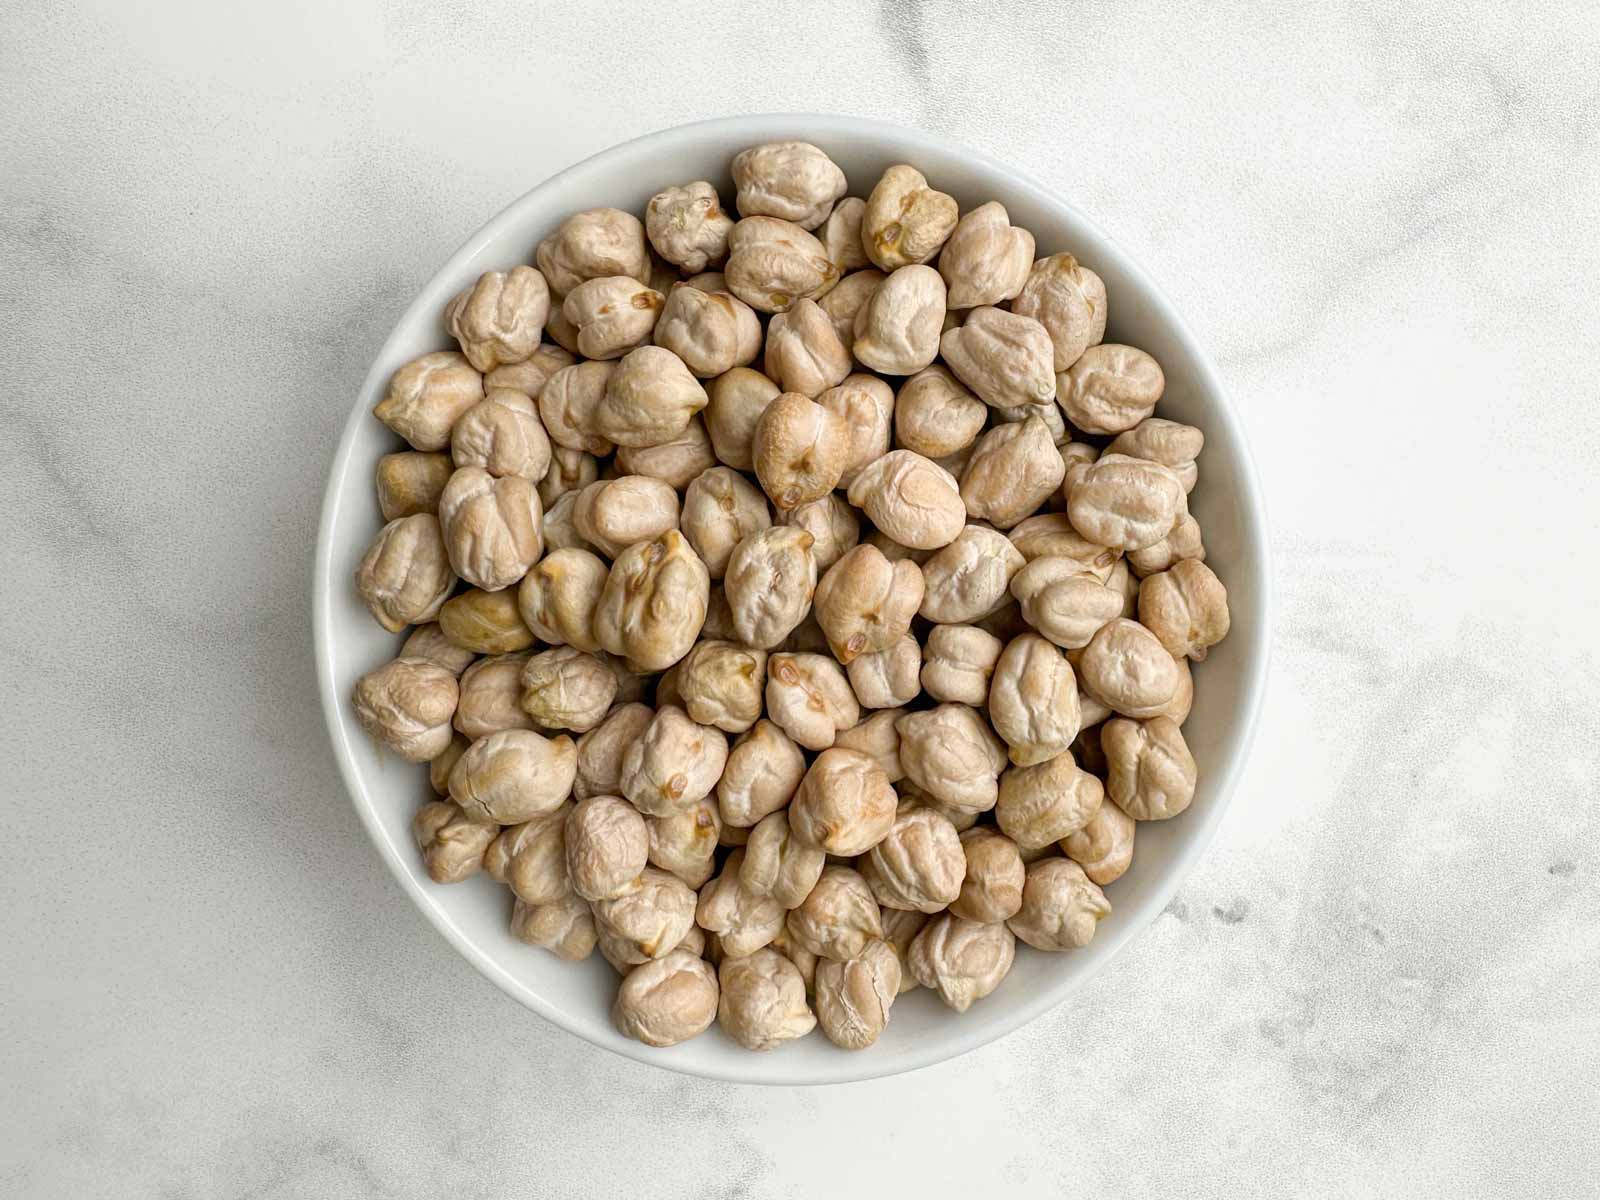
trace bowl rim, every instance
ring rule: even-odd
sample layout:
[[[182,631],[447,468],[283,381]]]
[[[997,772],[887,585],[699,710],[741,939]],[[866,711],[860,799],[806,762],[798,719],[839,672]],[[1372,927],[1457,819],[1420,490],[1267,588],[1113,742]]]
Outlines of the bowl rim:
[[[584,158],[543,179],[482,224],[437,270],[396,320],[363,380],[330,462],[319,521],[311,583],[313,650],[324,722],[343,784],[371,841],[405,893],[430,923],[469,963],[507,995],[585,1043],[658,1068],[723,1082],[775,1086],[801,1086],[855,1082],[903,1074],[958,1057],[1018,1030],[1060,1004],[1112,960],[1161,913],[1212,842],[1252,752],[1268,676],[1275,599],[1262,490],[1248,434],[1209,357],[1182,316],[1150,276],[1097,222],[1022,171],[953,139],[889,121],[838,114],[773,112],[705,119],[644,133]],[[749,1073],[731,1073],[628,1041],[616,1045],[595,1041],[563,1012],[503,969],[463,931],[413,875],[379,822],[376,806],[360,774],[341,719],[344,698],[334,690],[332,643],[335,529],[340,512],[340,484],[348,473],[362,421],[371,415],[360,400],[371,392],[403,331],[424,313],[426,298],[440,277],[456,273],[505,227],[516,224],[545,191],[567,177],[636,152],[645,143],[692,143],[711,135],[739,132],[755,139],[787,136],[798,126],[820,143],[835,135],[892,139],[912,161],[919,151],[958,155],[997,175],[1044,206],[1061,210],[1098,238],[1149,297],[1156,316],[1194,359],[1197,387],[1215,400],[1216,420],[1227,426],[1240,451],[1234,485],[1247,517],[1245,551],[1258,563],[1260,620],[1241,633],[1248,642],[1240,736],[1214,782],[1214,800],[1192,822],[1198,826],[1176,852],[1167,874],[1110,938],[1111,943],[1093,969],[1064,974],[1060,982],[1029,997],[1000,1019],[954,1023],[952,1035],[876,1068],[871,1053],[845,1056],[826,1078],[786,1068],[781,1056],[752,1055]]]

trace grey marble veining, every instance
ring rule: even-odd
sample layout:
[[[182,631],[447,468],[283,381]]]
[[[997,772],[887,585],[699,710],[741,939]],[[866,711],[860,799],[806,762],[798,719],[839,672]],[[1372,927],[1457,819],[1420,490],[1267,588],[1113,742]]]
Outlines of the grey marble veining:
[[[23,1197],[767,1196],[925,1194],[1592,1195],[1600,1172],[1600,641],[1593,618],[1599,509],[1600,19],[1590,4],[1016,4],[1001,21],[963,4],[766,5],[742,18],[608,4],[143,5],[22,1],[0,14],[0,597],[0,734],[9,832],[0,999],[0,1195]],[[1214,848],[1161,918],[1071,1003],[1000,1043],[917,1076],[831,1089],[762,1091],[680,1078],[594,1050],[530,1016],[480,978],[410,909],[366,842],[323,743],[306,629],[311,544],[332,442],[367,364],[413,291],[484,217],[561,165],[648,129],[727,112],[807,107],[880,116],[937,130],[1025,168],[1095,215],[1167,288],[1217,357],[1261,458],[1273,526],[1279,619],[1272,688],[1255,759]]]

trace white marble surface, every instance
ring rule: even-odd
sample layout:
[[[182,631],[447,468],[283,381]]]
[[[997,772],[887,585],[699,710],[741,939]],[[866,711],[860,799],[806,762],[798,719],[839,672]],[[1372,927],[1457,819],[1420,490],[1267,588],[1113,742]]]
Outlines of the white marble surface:
[[[1600,20],[1591,4],[1028,4],[997,21],[973,5],[768,5],[737,19],[707,7],[500,3],[198,5],[20,1],[0,11],[0,597],[0,732],[9,847],[0,881],[0,1195],[36,1198],[969,1195],[1593,1195],[1600,1172],[1600,637],[1595,620],[1599,437]],[[1216,355],[1263,461],[1281,606],[1271,695],[1255,761],[1212,852],[1167,913],[1066,1008],[986,1050],[911,1077],[832,1089],[767,1091],[695,1081],[607,1056],[538,1021],[477,976],[402,900],[341,793],[316,706],[307,626],[310,547],[332,441],[370,359],[409,296],[484,217],[554,169],[623,138],[704,115],[806,106],[887,117],[952,135],[1041,176],[1098,218],[1164,282]]]

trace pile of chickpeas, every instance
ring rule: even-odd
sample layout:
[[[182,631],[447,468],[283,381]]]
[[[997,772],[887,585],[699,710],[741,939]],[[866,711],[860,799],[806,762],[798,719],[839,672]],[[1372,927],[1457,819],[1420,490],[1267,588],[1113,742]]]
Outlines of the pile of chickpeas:
[[[1228,633],[1228,604],[1187,504],[1204,438],[1199,429],[1153,416],[1165,385],[1160,364],[1132,345],[1107,344],[1104,282],[1066,251],[1036,258],[1035,239],[993,201],[966,212],[910,165],[891,166],[861,200],[824,150],[800,141],[753,146],[733,158],[737,220],[708,181],[664,188],[636,215],[603,207],[572,215],[538,245],[534,264],[487,272],[447,305],[445,320],[460,349],[427,354],[397,371],[375,415],[410,446],[380,460],[376,481],[385,524],[356,571],[358,592],[386,630],[413,628],[398,657],[358,680],[354,712],[379,744],[428,768],[436,799],[417,812],[413,829],[431,879],[453,884],[481,872],[510,887],[514,937],[568,960],[600,952],[621,976],[612,1016],[622,1033],[656,1047],[682,1042],[717,1022],[741,1046],[764,1051],[820,1028],[839,1047],[864,1049],[884,1032],[896,996],[921,984],[961,1012],[1000,986],[1020,940],[1041,952],[1084,947],[1112,907],[1103,889],[1130,869],[1138,824],[1179,815],[1195,796],[1196,767],[1181,730],[1194,697],[1189,666]]]

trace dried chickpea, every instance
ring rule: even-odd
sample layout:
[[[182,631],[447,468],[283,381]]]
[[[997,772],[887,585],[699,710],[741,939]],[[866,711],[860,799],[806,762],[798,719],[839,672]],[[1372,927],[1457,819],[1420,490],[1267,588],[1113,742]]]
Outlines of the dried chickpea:
[[[963,215],[957,223],[939,257],[939,271],[949,288],[949,307],[955,310],[996,305],[1019,295],[1031,271],[1036,240],[1028,231],[1011,225],[1008,212],[1001,203],[990,201]]]
[[[947,703],[930,710],[907,714],[898,721],[901,762],[910,781],[945,805],[969,813],[982,813],[994,807],[999,794],[999,775],[1007,760],[1001,743],[976,710],[964,705]]]
[[[470,817],[515,825],[557,809],[570,795],[576,771],[576,749],[570,737],[546,738],[530,730],[513,729],[500,731],[474,741],[452,769],[449,781],[450,796]]]
[[[907,953],[907,963],[919,983],[935,990],[944,1003],[958,1012],[964,1012],[975,1002],[992,993],[1008,973],[1014,960],[1015,937],[1005,923],[980,924],[946,913],[933,918],[912,940]]]
[[[646,345],[627,352],[610,375],[603,396],[591,414],[595,432],[619,446],[647,447],[667,442],[682,434],[693,416],[708,405],[706,391],[677,355],[659,346]]]
[[[1001,777],[996,815],[1000,829],[1024,851],[1046,848],[1084,827],[1102,804],[1105,792],[1099,778],[1078,768],[1069,750],[1036,765],[1010,767]]]
[[[792,836],[788,812],[780,810],[766,816],[753,827],[746,845],[739,877],[745,888],[758,895],[769,896],[786,910],[797,907],[809,894],[819,878],[825,863],[825,852]]]
[[[567,294],[562,305],[564,319],[578,330],[576,340],[579,355],[592,360],[614,359],[647,342],[651,337],[665,301],[663,294],[630,277],[619,275],[586,280]]]
[[[356,589],[376,620],[390,632],[398,632],[409,624],[424,624],[435,620],[454,587],[456,578],[449,562],[439,520],[430,513],[419,513],[387,522],[364,555],[355,574]]]
[[[1077,262],[1071,254],[1059,253],[1034,262],[1020,293],[1012,304],[1012,311],[1038,320],[1048,332],[1053,348],[1053,369],[1058,373],[1067,371],[1089,347],[1100,344],[1104,337],[1107,314],[1106,288],[1099,276]]]
[[[668,294],[654,332],[656,344],[678,355],[692,374],[701,379],[719,376],[753,362],[761,348],[763,332],[759,318],[751,307],[730,293],[720,290],[707,292],[688,283],[673,288]]]
[[[644,226],[632,214],[613,208],[598,208],[577,213],[566,219],[551,236],[541,241],[536,249],[535,260],[553,294],[564,297],[588,279],[624,275],[646,284],[650,276],[650,264]]]
[[[479,372],[488,372],[503,364],[516,364],[529,358],[538,347],[550,304],[549,289],[543,276],[530,266],[520,265],[507,272],[487,271],[471,286],[456,296],[445,308],[445,319],[451,335],[458,341],[466,358]]]
[[[849,663],[847,671],[851,686],[862,707],[879,709],[903,706],[915,698],[921,690],[920,679],[922,652],[918,641],[908,633],[884,650],[860,654]]]
[[[869,941],[882,936],[882,924],[878,905],[869,887],[859,873],[846,867],[830,865],[825,867],[815,886],[800,905],[788,913],[786,928],[790,938],[797,944],[821,958],[843,960],[859,956]]]
[[[484,868],[492,878],[509,886],[518,899],[529,905],[542,905],[556,902],[572,890],[567,871],[565,853],[565,821],[573,806],[568,802],[551,812],[501,830],[484,855]]]
[[[715,1021],[719,1000],[719,986],[714,968],[696,955],[684,950],[674,950],[665,956],[633,967],[625,977],[612,1007],[612,1021],[624,1035],[654,1047],[672,1046],[699,1035]]]
[[[852,451],[849,427],[843,418],[800,393],[785,392],[768,404],[756,425],[752,441],[753,466],[764,490],[781,511],[825,496],[839,483]]]
[[[1167,571],[1146,577],[1138,587],[1138,619],[1174,657],[1186,657],[1196,662],[1204,660],[1210,647],[1224,639],[1229,629],[1230,621],[1226,589],[1211,569],[1195,558],[1179,562]]]
[[[1056,397],[1057,379],[1052,370],[1053,354],[1048,332],[1034,319],[992,307],[975,308],[960,327],[945,331],[940,340],[940,351],[948,367],[985,403],[996,408],[1049,404]]]
[[[696,920],[700,927],[716,936],[725,955],[739,957],[753,953],[768,945],[784,929],[785,909],[774,897],[752,889],[743,881],[742,874],[747,851],[739,848],[729,855],[720,874],[703,888],[698,900]]]
[[[467,668],[460,678],[460,697],[454,718],[454,728],[470,739],[478,739],[506,729],[532,729],[532,721],[519,705],[522,693],[521,672],[530,655],[522,652],[482,658]]]
[[[1205,561],[1206,553],[1202,533],[1198,523],[1189,512],[1186,503],[1181,504],[1175,524],[1163,538],[1149,546],[1128,552],[1124,560],[1135,576],[1140,579],[1166,571],[1184,560]]]
[[[788,393],[797,393],[813,399],[840,383],[850,372],[851,354],[839,338],[825,312],[812,300],[800,299],[784,311],[773,316],[767,328],[763,366],[764,373]]]
[[[870,266],[861,237],[861,228],[865,210],[865,201],[858,197],[848,197],[837,201],[825,221],[814,231],[840,275]]]
[[[857,656],[887,650],[905,636],[923,598],[923,571],[909,559],[891,563],[876,547],[863,543],[846,552],[825,574],[816,587],[814,612],[838,660],[848,666]]]
[[[569,646],[559,646],[531,656],[522,672],[523,695],[520,702],[523,709],[539,728],[569,730],[580,733],[593,729],[605,718],[617,694],[617,678],[608,665],[597,655]]]
[[[800,748],[773,721],[762,719],[737,739],[728,754],[725,768],[716,784],[718,811],[727,828],[750,828],[766,816],[787,806],[805,775],[806,763]]]
[[[1174,662],[1178,669],[1178,686],[1171,701],[1156,715],[1165,716],[1181,727],[1187,720],[1191,713],[1194,695],[1193,679],[1188,660],[1183,658],[1175,658]]]
[[[853,343],[856,316],[877,288],[887,277],[884,272],[873,269],[851,271],[817,300],[818,304],[829,317],[842,344],[849,345]]]
[[[485,390],[506,389],[522,393],[537,401],[546,382],[556,371],[575,362],[573,354],[557,345],[541,344],[523,361],[498,366],[484,375]]]
[[[766,215],[791,221],[810,231],[822,223],[848,188],[843,173],[823,151],[804,141],[773,142],[745,149],[733,158],[732,172],[737,191],[736,206],[743,217]]]
[[[930,458],[939,458],[956,453],[971,445],[982,430],[988,415],[988,407],[975,396],[943,364],[935,364],[916,373],[902,384],[896,398],[894,413],[896,445]]]
[[[659,708],[641,736],[623,751],[620,775],[621,793],[647,816],[666,816],[682,811],[711,794],[728,760],[727,738],[720,730],[693,722],[682,709],[671,705]]]
[[[599,478],[598,460],[592,454],[563,447],[555,447],[552,452],[552,462],[549,470],[539,484],[538,490],[542,502],[552,511],[560,499],[570,496],[575,502],[577,492]]]
[[[585,549],[563,548],[549,553],[524,576],[517,593],[517,607],[522,620],[534,636],[551,645],[566,645],[591,653],[601,649],[591,630],[591,616],[602,594],[609,570],[599,557]]]
[[[849,1050],[865,1049],[873,1044],[888,1025],[891,1006],[900,989],[902,970],[898,955],[884,940],[876,939],[868,942],[860,954],[847,960],[826,960],[818,964],[815,978],[817,1019],[826,1037],[836,1045]]]
[[[1032,414],[1024,420],[995,427],[979,439],[961,477],[960,491],[970,520],[984,520],[1001,530],[1009,529],[1034,512],[1061,484],[1066,468],[1056,449],[1046,422]]]
[[[554,297],[554,302],[546,321],[545,332],[559,347],[575,357],[577,353],[577,328],[565,316],[563,307],[559,302],[560,297]]]
[[[788,810],[789,825],[798,841],[831,854],[848,857],[867,852],[887,835],[894,823],[898,799],[882,768],[871,758],[857,751],[833,747],[819,754],[806,773]]]
[[[897,815],[888,833],[868,853],[861,870],[878,902],[887,908],[912,909],[932,914],[943,910],[958,898],[967,866],[959,836],[952,823],[940,813],[926,807],[913,807]]]
[[[733,294],[759,312],[781,313],[798,299],[816,299],[838,281],[838,270],[822,245],[814,236],[793,222],[767,216],[749,216],[739,221],[729,235],[729,255],[724,273],[727,286]]]
[[[928,915],[917,911],[885,908],[880,910],[880,917],[883,930],[883,941],[894,953],[902,971],[897,992],[903,994],[920,986],[914,975],[910,972],[907,961],[910,943],[929,921]]]
[[[765,695],[768,717],[799,744],[809,750],[822,750],[832,745],[837,732],[855,724],[859,718],[859,705],[843,671],[836,662],[819,653],[774,653],[768,660],[768,677]]]
[[[1139,718],[1156,716],[1174,697],[1179,687],[1179,672],[1173,657],[1148,629],[1134,621],[1118,618],[1103,625],[1086,646],[1078,663],[1078,672],[1084,691],[1123,716]]]
[[[549,378],[538,398],[539,416],[550,438],[557,446],[591,455],[603,456],[611,452],[613,444],[599,433],[595,424],[595,414],[617,365],[609,362],[580,362],[558,370]],[[553,461],[568,470],[573,460],[563,460],[558,451]],[[579,485],[569,484],[565,491]]]
[[[654,717],[654,711],[647,705],[635,702],[617,704],[599,725],[582,735],[576,743],[577,755],[574,794],[579,800],[596,795],[622,795],[621,777],[623,757],[627,748],[642,738]]]
[[[381,514],[386,522],[418,514],[436,514],[438,498],[454,469],[450,455],[438,452],[403,451],[386,455],[380,459],[376,472],[376,487]]]
[[[534,643],[534,636],[519,615],[516,594],[509,591],[487,592],[474,588],[453,597],[442,606],[438,615],[439,626],[445,637],[455,645],[480,654],[501,654],[527,649]]]
[[[1174,471],[1179,477],[1186,492],[1192,492],[1198,477],[1197,459],[1204,446],[1204,432],[1194,426],[1149,416],[1130,429],[1118,434],[1107,449],[1109,453],[1156,461]]]
[[[860,507],[879,530],[908,548],[931,551],[951,543],[966,525],[966,510],[954,477],[929,459],[908,450],[894,450],[861,469],[847,491],[850,504]]]
[[[809,612],[817,580],[816,565],[811,553],[812,536],[803,529],[776,526],[753,532],[740,541],[729,556],[723,584],[739,639],[749,646],[770,650],[779,646]]]
[[[727,257],[727,244],[734,222],[723,210],[716,188],[707,181],[696,181],[685,185],[669,187],[655,194],[646,205],[645,226],[650,244],[663,259],[689,274],[705,271],[708,266],[719,264]]]
[[[709,592],[709,573],[681,533],[673,529],[652,540],[635,544],[622,551],[613,564],[592,619],[595,637],[608,652],[624,656],[640,670],[662,670],[678,661],[694,643],[704,622]]]
[[[455,467],[477,466],[496,476],[521,475],[537,484],[549,471],[551,452],[550,440],[542,424],[534,401],[525,394],[505,389],[492,389],[487,392],[484,399],[460,417],[452,428],[451,451]]]
[[[938,355],[947,299],[945,281],[935,269],[922,265],[907,265],[895,270],[878,286],[856,312],[852,330],[851,352],[862,365],[885,374],[908,376],[927,368]]]
[[[1177,519],[1184,496],[1180,480],[1172,470],[1152,461],[1105,454],[1081,473],[1068,494],[1068,516],[1074,528],[1088,541],[1121,551],[1135,551],[1155,544],[1169,533]]]
[[[1011,640],[996,663],[988,699],[989,718],[994,729],[1008,744],[1010,761],[1021,767],[1041,763],[1068,750],[1080,727],[1077,683],[1072,667],[1060,650],[1038,634],[1028,633]]]
[[[530,905],[519,899],[514,903],[510,931],[519,941],[545,949],[564,960],[575,961],[587,958],[594,950],[597,938],[597,927],[589,905],[574,893],[569,892],[558,900],[543,905]]]
[[[1177,724],[1163,715],[1146,721],[1132,721],[1120,717],[1107,721],[1100,735],[1108,763],[1107,791],[1115,804],[1134,820],[1164,820],[1182,813],[1193,800],[1197,778],[1197,767]]]
[[[837,493],[831,492],[817,500],[796,506],[780,515],[779,524],[805,531],[812,536],[811,554],[818,572],[824,572],[860,541],[860,523],[854,509]]]
[[[967,525],[951,543],[936,552],[922,564],[924,587],[919,613],[930,621],[955,624],[972,622],[992,614],[1005,604],[1012,580],[1025,565],[1025,560],[1005,535],[985,526]]]
[[[788,957],[767,946],[746,956],[724,958],[718,970],[721,993],[717,1015],[721,1028],[744,1049],[764,1052],[810,1033],[817,1023],[807,1003],[807,987],[802,973]]]
[[[462,882],[482,869],[485,852],[498,833],[499,825],[471,818],[456,805],[445,801],[429,801],[419,809],[412,822],[413,837],[422,854],[426,871],[435,883],[444,884]]]
[[[767,653],[728,641],[702,640],[695,645],[676,667],[678,691],[689,717],[700,724],[713,726],[729,733],[740,733],[752,727],[761,715]]]
[[[978,706],[986,703],[989,696],[990,680],[1004,647],[1000,639],[972,625],[937,625],[928,635],[925,656],[919,679],[921,688],[936,700]]]
[[[452,570],[462,579],[486,591],[498,591],[518,583],[543,552],[543,509],[534,483],[519,476],[494,477],[478,467],[463,467],[455,471],[440,498],[439,521]]]
[[[977,923],[1005,922],[1021,908],[1026,875],[1023,861],[1016,843],[992,827],[975,827],[959,835],[965,861],[965,872],[958,897],[948,906],[953,915]]]
[[[1136,822],[1116,802],[1103,804],[1089,823],[1060,843],[1063,852],[1082,867],[1086,875],[1094,884],[1104,887],[1121,877],[1131,864],[1134,847]]]
[[[744,367],[735,367],[714,378],[708,389],[709,401],[704,416],[715,454],[721,462],[734,469],[747,471],[753,469],[753,443],[755,428],[767,407],[782,391],[761,373]]]
[[[398,657],[426,659],[446,669],[459,679],[461,675],[475,660],[475,652],[453,644],[444,634],[437,622],[416,626],[403,644]]]
[[[836,734],[834,748],[857,751],[874,760],[883,771],[892,785],[905,777],[899,758],[899,735],[894,723],[906,712],[901,708],[888,708],[866,714],[854,725]]]
[[[601,480],[589,485],[578,496],[573,516],[577,532],[604,555],[614,559],[626,548],[640,542],[652,540],[679,526],[679,503],[676,491],[664,481],[645,475],[629,475],[610,480]]]
[[[1133,428],[1152,414],[1164,390],[1164,375],[1156,359],[1132,346],[1105,343],[1089,347],[1074,364],[1057,378],[1057,398],[1065,414],[1076,428],[1092,434],[1118,434]]]
[[[672,873],[692,888],[698,889],[709,880],[715,869],[715,853],[722,828],[715,801],[704,798],[688,808],[665,816],[648,818],[648,860],[650,864]]]
[[[839,485],[847,488],[862,468],[889,451],[895,400],[893,391],[887,383],[871,375],[856,373],[847,376],[840,384],[825,391],[817,399],[821,406],[838,414],[847,424],[850,447]]]
[[[1035,558],[1012,578],[1011,591],[1021,605],[1024,618],[1043,635],[1065,649],[1079,649],[1086,646],[1100,627],[1123,615],[1123,599],[1120,593],[1104,585],[1076,559],[1050,556]]]
[[[1100,920],[1111,913],[1111,905],[1097,885],[1090,881],[1079,864],[1067,858],[1046,858],[1029,865],[1021,910],[1006,922],[1015,935],[1034,948],[1045,951],[1061,951],[1084,947],[1092,939]]]
[[[1027,562],[1040,558],[1069,558],[1104,583],[1121,557],[1121,551],[1091,542],[1078,533],[1065,512],[1040,514],[1026,519],[1009,531],[1008,538]]]
[[[352,707],[359,722],[371,737],[406,761],[420,763],[437,758],[451,745],[451,719],[457,708],[460,692],[455,674],[431,660],[420,658],[398,658],[362,676],[355,685]]]
[[[484,395],[483,377],[462,355],[449,350],[424,355],[400,368],[393,376],[386,396],[374,407],[374,415],[418,451],[442,451],[449,447],[451,430],[457,419],[480,401]]]
[[[647,865],[640,874],[640,887],[619,897],[592,903],[593,911],[601,933],[613,935],[630,955],[641,955],[647,959],[659,959],[671,953],[689,933],[695,922],[696,895],[689,887],[669,873]]]
[[[929,262],[938,253],[955,228],[959,217],[959,207],[952,197],[929,187],[926,177],[910,165],[898,164],[888,168],[868,196],[862,218],[862,241],[869,258],[880,268],[888,272],[907,265]]]
[[[647,863],[649,840],[644,818],[626,801],[614,796],[593,796],[580,801],[570,810],[565,820],[564,845],[566,868],[573,889],[578,895],[591,902],[619,897],[635,890],[641,885],[641,875]]]

